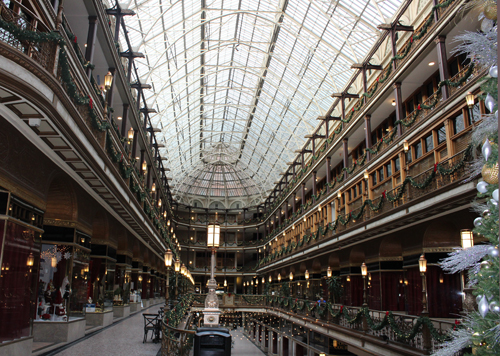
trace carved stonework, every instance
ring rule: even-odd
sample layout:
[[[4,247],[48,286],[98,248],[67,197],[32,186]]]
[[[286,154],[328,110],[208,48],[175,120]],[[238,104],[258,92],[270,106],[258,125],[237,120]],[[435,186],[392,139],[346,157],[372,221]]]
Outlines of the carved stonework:
[[[219,305],[219,301],[214,289],[210,289],[205,300],[205,308],[208,309],[218,309]]]

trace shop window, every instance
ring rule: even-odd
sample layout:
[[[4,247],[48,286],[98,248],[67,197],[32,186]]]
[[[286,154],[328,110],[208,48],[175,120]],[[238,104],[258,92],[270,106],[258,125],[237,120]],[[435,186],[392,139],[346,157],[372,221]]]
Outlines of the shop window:
[[[386,166],[387,176],[388,177],[390,177],[392,174],[392,166],[390,161]]]
[[[362,183],[359,183],[358,186],[358,194],[361,195],[362,195]]]
[[[425,142],[425,148],[426,152],[428,152],[432,151],[434,147],[433,143],[433,139],[432,132],[430,135],[426,136],[424,140]]]
[[[357,188],[358,187],[354,186],[353,191],[353,198],[356,198],[357,196]]]
[[[415,95],[415,99],[417,104],[421,104],[422,102],[422,93],[420,92]]]
[[[446,133],[444,125],[441,126],[441,127],[437,129],[437,135],[438,145],[446,141]]]
[[[457,73],[458,75],[459,69],[458,62],[457,58],[454,58],[453,60],[449,62],[449,73],[450,77],[454,77]]]
[[[463,113],[460,113],[458,116],[453,119],[452,118],[453,126],[453,130],[454,134],[458,134],[459,133],[465,129]]]
[[[378,170],[379,178],[380,182],[384,180],[384,171],[383,167]]]
[[[411,163],[412,161],[412,154],[410,149],[406,154],[406,163]]]
[[[434,85],[432,79],[430,82],[425,85],[426,89],[427,97],[429,97],[433,95],[434,93]]]
[[[376,173],[373,173],[372,176],[372,184],[375,185],[377,184],[377,178]]]
[[[414,145],[415,159],[417,159],[422,156],[422,146],[421,142],[419,142]]]
[[[400,161],[399,157],[396,157],[394,161],[395,168],[395,172],[398,172],[400,169]]]
[[[411,99],[406,103],[406,107],[407,111],[408,114],[413,112],[414,111],[414,107],[413,98]]]

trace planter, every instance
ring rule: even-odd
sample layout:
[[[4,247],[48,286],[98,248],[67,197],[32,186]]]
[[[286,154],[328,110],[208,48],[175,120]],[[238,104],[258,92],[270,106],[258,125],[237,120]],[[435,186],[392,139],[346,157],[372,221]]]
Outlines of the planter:
[[[128,317],[130,314],[130,305],[126,305],[122,306],[114,306],[113,309],[113,313],[114,317]]]
[[[130,313],[133,313],[141,310],[141,306],[140,308],[141,303],[139,302],[131,302],[130,304],[129,302],[130,309]]]
[[[86,312],[86,325],[89,326],[101,326],[105,327],[112,324],[113,322],[113,310],[106,310],[108,311],[100,312]]]
[[[33,337],[26,337],[20,339],[8,342],[2,343],[0,345],[0,354],[3,356],[31,355],[33,346]]]
[[[75,318],[67,322],[47,321],[33,321],[33,341],[36,342],[53,342],[51,343],[71,342],[76,340],[85,336],[86,318]]]
[[[142,299],[142,308],[144,309],[149,307],[150,306],[149,301],[149,299]]]

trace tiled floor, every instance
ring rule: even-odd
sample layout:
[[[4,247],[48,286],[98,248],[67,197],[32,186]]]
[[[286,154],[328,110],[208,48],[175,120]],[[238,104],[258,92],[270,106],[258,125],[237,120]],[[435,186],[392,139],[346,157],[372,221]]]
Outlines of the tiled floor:
[[[246,335],[244,335],[241,326],[236,330],[231,330],[232,339],[234,343],[232,350],[232,356],[261,356],[265,354],[251,342]]]
[[[55,355],[61,356],[91,356],[95,355],[106,356],[120,356],[124,355],[145,356],[156,356],[160,348],[160,343],[154,344],[149,340],[143,344],[143,335],[144,325],[142,313],[157,313],[161,305],[157,305],[136,314],[82,341],[77,343]]]

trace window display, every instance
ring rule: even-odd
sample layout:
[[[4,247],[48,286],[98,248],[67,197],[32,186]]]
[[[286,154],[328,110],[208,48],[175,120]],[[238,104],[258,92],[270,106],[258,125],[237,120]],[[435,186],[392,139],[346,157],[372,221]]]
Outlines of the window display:
[[[42,244],[40,263],[40,273],[39,277],[36,319],[47,321],[69,321],[69,317],[80,317],[84,316],[84,308],[87,298],[87,287],[89,267],[88,263],[89,259],[89,253],[82,248],[66,245],[60,245]]]

